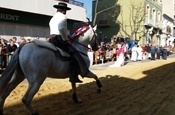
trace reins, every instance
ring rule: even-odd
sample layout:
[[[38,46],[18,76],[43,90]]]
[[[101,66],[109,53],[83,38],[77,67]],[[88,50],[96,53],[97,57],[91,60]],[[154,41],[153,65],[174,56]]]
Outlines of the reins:
[[[75,41],[73,41],[80,45],[88,49],[88,46],[85,45],[79,42]],[[76,51],[86,56],[89,56],[87,54],[78,50]]]

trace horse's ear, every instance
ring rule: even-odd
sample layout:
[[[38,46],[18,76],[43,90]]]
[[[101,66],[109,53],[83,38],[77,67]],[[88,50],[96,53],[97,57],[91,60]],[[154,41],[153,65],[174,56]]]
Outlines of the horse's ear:
[[[95,31],[97,30],[97,26],[96,24],[93,28],[94,32]]]
[[[86,16],[89,26],[90,24],[90,19],[87,17]]]

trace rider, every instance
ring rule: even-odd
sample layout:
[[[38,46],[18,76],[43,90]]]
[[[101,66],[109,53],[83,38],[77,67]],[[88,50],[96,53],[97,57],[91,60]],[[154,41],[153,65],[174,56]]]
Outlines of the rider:
[[[83,81],[79,80],[78,75],[79,74],[83,77],[87,75],[89,72],[89,70],[85,63],[85,62],[82,57],[76,49],[71,44],[70,40],[68,39],[67,30],[67,21],[66,12],[67,10],[71,10],[71,8],[67,7],[67,4],[62,2],[59,2],[58,5],[54,5],[53,7],[57,9],[57,13],[52,17],[49,23],[50,29],[50,37],[49,42],[59,47],[67,52],[71,55],[70,73],[69,78],[70,76],[70,82],[81,82]],[[77,68],[78,66],[78,70]]]

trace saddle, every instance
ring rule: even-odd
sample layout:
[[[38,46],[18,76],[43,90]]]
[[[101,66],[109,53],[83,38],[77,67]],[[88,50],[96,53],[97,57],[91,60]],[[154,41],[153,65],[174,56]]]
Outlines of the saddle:
[[[34,42],[37,46],[41,47],[46,48],[55,52],[59,52],[62,57],[69,58],[71,57],[69,54],[58,47],[54,46],[52,43],[40,40],[36,39],[35,39],[31,42]]]

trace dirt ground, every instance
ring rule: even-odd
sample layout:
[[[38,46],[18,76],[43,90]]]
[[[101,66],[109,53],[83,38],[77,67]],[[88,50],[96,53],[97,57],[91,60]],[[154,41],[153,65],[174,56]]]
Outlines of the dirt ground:
[[[175,58],[170,58],[166,60],[160,60],[145,62],[136,62],[130,63],[122,67],[118,68],[99,67],[97,66],[92,71],[99,76],[99,78],[103,85],[102,91],[101,95],[96,92],[96,85],[93,79],[84,78],[82,84],[78,84],[77,90],[77,94],[79,98],[84,102],[80,104],[74,104],[72,101],[72,95],[71,86],[68,79],[51,79],[45,81],[41,87],[39,91],[35,96],[33,103],[34,108],[42,115],[175,115]],[[22,104],[21,99],[25,92],[27,88],[27,83],[23,82],[15,89],[7,99],[5,104],[4,111],[5,115],[27,115],[29,114],[24,105]]]

